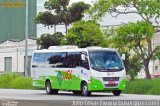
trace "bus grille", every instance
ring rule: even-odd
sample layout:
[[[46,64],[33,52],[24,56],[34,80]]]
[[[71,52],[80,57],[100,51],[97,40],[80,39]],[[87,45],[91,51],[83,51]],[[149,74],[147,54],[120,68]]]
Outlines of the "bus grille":
[[[119,77],[103,77],[103,81],[119,81]]]

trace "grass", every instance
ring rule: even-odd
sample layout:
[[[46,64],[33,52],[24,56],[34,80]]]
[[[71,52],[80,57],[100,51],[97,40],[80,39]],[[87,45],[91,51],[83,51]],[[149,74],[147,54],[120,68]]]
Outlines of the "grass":
[[[158,79],[150,79],[152,80],[146,79],[137,79],[132,81],[128,81],[126,87],[126,89],[122,92],[129,94],[143,94],[156,95],[160,95],[160,79],[156,78]]]
[[[1,75],[0,76],[0,88],[4,88],[17,89],[34,89],[34,87],[32,87],[32,79],[30,78],[26,78],[21,75],[19,75],[15,73],[5,73]]]

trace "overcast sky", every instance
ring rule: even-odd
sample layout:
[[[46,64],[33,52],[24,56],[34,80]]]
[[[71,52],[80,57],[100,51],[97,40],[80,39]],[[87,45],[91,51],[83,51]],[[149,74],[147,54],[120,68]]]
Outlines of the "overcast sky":
[[[110,14],[106,14],[105,16],[100,23],[102,26],[114,25],[118,25],[123,23],[127,23],[131,21],[133,22],[137,22],[136,21],[141,19],[141,17],[139,15],[135,14],[130,14],[120,15],[116,18],[113,18]],[[43,7],[45,1],[48,1],[46,0],[37,0],[37,13],[43,11],[45,11]],[[77,2],[82,1],[86,3],[92,4],[98,0],[70,0],[70,4],[74,3],[72,2]]]
[[[92,4],[93,1],[97,1],[95,0],[70,0],[70,4],[72,4],[74,2],[84,1],[86,3]],[[43,5],[45,1],[48,1],[46,0],[37,0],[37,4],[38,6],[42,6]]]

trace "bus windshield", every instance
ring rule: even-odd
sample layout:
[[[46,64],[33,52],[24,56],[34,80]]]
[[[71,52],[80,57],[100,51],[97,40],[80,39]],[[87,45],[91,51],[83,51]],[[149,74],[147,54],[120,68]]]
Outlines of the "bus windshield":
[[[120,71],[124,69],[124,66],[122,61],[116,52],[112,51],[91,51],[89,52],[90,60],[91,68],[99,71]]]

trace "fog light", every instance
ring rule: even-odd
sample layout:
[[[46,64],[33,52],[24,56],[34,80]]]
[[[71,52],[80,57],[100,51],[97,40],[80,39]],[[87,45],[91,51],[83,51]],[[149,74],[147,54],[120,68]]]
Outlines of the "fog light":
[[[96,88],[99,86],[95,85],[95,89]]]

